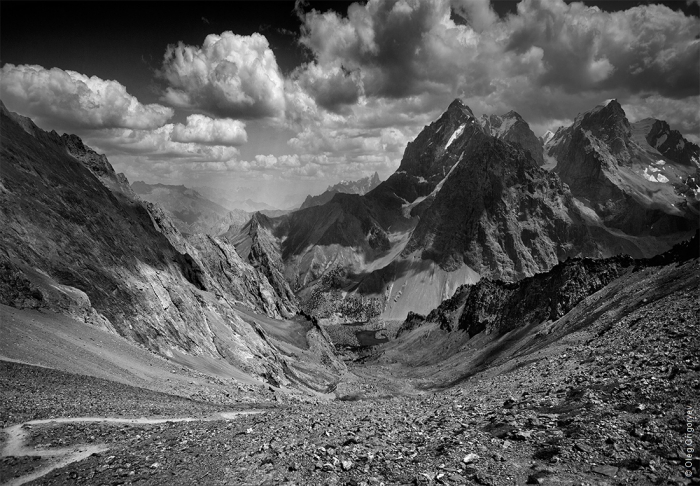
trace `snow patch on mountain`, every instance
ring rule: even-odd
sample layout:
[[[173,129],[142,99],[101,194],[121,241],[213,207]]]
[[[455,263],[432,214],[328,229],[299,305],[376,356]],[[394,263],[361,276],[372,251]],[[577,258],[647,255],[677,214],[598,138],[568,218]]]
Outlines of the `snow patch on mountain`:
[[[549,130],[542,136],[542,141],[544,146],[545,145],[553,139],[555,135],[551,130]]]
[[[402,205],[402,212],[405,218],[410,218],[412,209],[428,198],[434,198],[439,192],[442,188],[445,182],[450,176],[459,164],[463,158],[465,152],[462,152],[459,157],[457,161],[454,163],[449,171],[441,181],[437,184],[433,190],[428,196],[424,196],[416,198],[413,202]]]
[[[455,131],[450,138],[447,143],[445,147],[445,151],[459,136],[461,136],[464,131],[466,124],[461,124]]]

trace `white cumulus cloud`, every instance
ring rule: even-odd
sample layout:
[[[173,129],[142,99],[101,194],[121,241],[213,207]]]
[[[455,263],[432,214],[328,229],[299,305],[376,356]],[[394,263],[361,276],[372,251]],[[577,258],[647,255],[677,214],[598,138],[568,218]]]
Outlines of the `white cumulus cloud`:
[[[213,119],[203,115],[194,114],[187,117],[187,122],[185,125],[181,124],[174,124],[172,131],[172,139],[174,142],[187,143],[199,143],[207,145],[219,145],[236,146],[244,144],[247,140],[247,134],[245,128],[245,124],[241,121],[229,119]]]
[[[117,81],[101,79],[95,76],[89,77],[83,74],[57,68],[47,69],[37,65],[15,65],[7,63],[2,67],[0,81],[0,96],[9,109],[31,117],[39,124],[62,130],[119,128],[140,129],[153,129],[161,126],[174,115],[171,108],[155,104],[144,105],[126,91],[125,87]]]
[[[173,106],[200,110],[220,117],[247,118],[277,117],[283,114],[285,108],[284,81],[272,51],[265,36],[255,33],[249,36],[237,35],[231,32],[225,32],[220,35],[211,34],[206,37],[202,46],[191,46],[181,43],[169,46],[166,51],[160,75],[168,84],[162,99]]]

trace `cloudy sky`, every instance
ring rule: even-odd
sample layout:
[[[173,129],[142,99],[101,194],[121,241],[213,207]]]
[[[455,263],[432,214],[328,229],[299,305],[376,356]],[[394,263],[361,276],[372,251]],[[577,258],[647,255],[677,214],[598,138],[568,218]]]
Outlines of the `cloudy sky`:
[[[1,2],[0,97],[9,109],[30,117],[43,128],[78,134],[131,180],[193,186],[210,186],[283,207],[342,179],[357,179],[377,171],[384,179],[397,168],[406,145],[458,96],[478,115],[518,111],[538,135],[572,121],[575,116],[610,98],[618,99],[632,121],[648,117],[664,119],[697,143],[700,132],[700,25],[697,1],[645,2],[636,1],[574,2],[559,0],[372,0],[365,2],[32,2]]]

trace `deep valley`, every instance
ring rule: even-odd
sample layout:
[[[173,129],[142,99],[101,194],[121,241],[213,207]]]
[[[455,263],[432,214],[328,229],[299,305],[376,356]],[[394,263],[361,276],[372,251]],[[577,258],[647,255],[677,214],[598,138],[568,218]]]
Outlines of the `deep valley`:
[[[132,184],[77,136],[46,131],[3,106],[0,187],[0,420],[1,484],[456,484],[511,485],[697,484],[698,461],[687,457],[686,431],[700,404],[700,282],[698,226],[698,148],[660,120],[631,123],[615,99],[599,105],[545,139],[538,139],[516,112],[479,118],[457,99],[407,147],[398,170],[385,181],[373,176],[332,186],[294,211],[229,209],[184,186]],[[681,140],[685,150],[671,150],[661,140]]]

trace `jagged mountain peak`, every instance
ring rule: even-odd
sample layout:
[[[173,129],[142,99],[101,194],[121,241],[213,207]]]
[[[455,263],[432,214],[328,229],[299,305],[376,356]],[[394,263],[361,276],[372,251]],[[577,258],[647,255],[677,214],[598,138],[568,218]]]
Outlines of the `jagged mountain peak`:
[[[272,227],[271,221],[269,217],[258,211],[252,214],[249,222],[250,230],[253,231],[260,227],[268,229]]]
[[[501,115],[503,119],[504,118],[514,118],[519,120],[523,120],[523,118],[520,114],[513,110],[511,110],[509,111],[503,115]]]
[[[617,101],[613,99],[602,105],[598,105],[592,110],[579,115],[577,119],[582,127],[588,129],[613,128],[617,127],[626,131],[630,130],[630,124],[622,107]]]
[[[456,116],[465,115],[474,118],[474,114],[470,107],[464,103],[461,99],[457,98],[448,106],[446,113],[453,116],[458,115]]]

